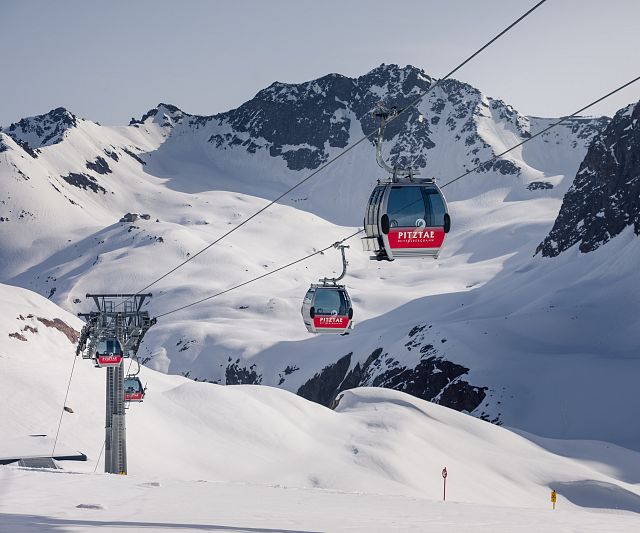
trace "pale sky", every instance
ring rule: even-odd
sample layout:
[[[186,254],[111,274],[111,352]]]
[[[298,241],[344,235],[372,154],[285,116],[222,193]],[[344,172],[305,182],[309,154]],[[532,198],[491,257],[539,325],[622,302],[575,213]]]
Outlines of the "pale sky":
[[[274,81],[295,83],[309,80],[333,72],[355,77],[382,63],[413,64],[436,78],[443,75],[534,4],[535,0],[180,0],[58,0],[0,0],[0,126],[62,105],[78,115],[107,125],[124,124],[161,102],[172,103],[187,112],[207,115],[237,107]],[[457,79],[470,83],[488,95],[506,100],[522,113],[541,116],[563,116],[640,74],[640,47],[638,43],[640,0],[550,0],[456,75]],[[640,82],[595,108],[592,114],[613,114],[617,109],[640,98]]]

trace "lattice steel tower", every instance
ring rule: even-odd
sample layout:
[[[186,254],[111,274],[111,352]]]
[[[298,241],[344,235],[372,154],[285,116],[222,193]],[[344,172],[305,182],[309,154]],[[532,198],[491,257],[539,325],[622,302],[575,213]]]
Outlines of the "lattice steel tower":
[[[124,359],[136,356],[143,337],[150,327],[155,323],[155,319],[150,318],[148,311],[141,311],[145,301],[152,294],[87,294],[86,298],[92,298],[98,310],[87,313],[79,313],[87,322],[81,333],[76,355],[82,354],[82,359],[92,359],[96,367],[106,367],[107,371],[106,379],[105,461],[105,473],[127,474],[126,435],[124,389]]]

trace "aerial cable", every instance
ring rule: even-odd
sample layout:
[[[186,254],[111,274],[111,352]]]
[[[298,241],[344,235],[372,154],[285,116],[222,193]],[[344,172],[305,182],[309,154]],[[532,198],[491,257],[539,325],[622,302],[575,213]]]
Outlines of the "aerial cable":
[[[243,221],[191,256],[138,291],[137,294],[145,291],[209,249],[264,212],[290,193],[308,181],[330,165],[376,134],[378,130],[373,130],[372,132],[362,137],[312,172],[306,177],[271,201]],[[442,83],[468,63],[547,1],[541,0],[472,54],[452,70],[422,92],[393,118],[389,122],[395,120],[417,104],[428,94],[434,90]]]
[[[74,358],[70,374],[63,404],[56,433],[52,450],[51,455],[54,456],[57,443],[62,421],[66,406],[69,392],[72,379],[76,361],[77,357],[74,353]]]
[[[362,228],[354,233],[340,240],[310,254],[268,272],[259,276],[214,294],[191,303],[182,306],[167,312],[158,315],[154,318],[160,318],[174,313],[187,308],[222,295],[249,284],[269,276],[294,265],[307,260],[328,250],[341,244],[364,231]]]
[[[105,442],[103,439],[102,445],[98,458],[94,467],[94,469],[93,473],[96,473],[97,469],[99,463],[101,458],[104,451],[105,446]]]
[[[555,127],[559,125],[566,120],[572,118],[623,89],[632,84],[640,80],[640,76],[639,76],[619,87],[569,115],[561,118],[547,127],[528,138],[504,151],[496,155],[486,162],[482,163],[471,169],[464,172],[464,173],[441,186],[443,188],[451,184],[480,169],[489,165],[501,157],[531,140],[545,133]]]
[[[282,270],[311,258],[351,239],[365,230],[361,229],[356,232],[320,250],[261,275],[214,294],[191,303],[158,315],[155,318],[160,318],[222,295],[271,275]],[[472,169],[442,185],[441,189],[461,179],[475,171],[492,162],[503,155],[521,146],[562,123],[566,119],[571,118],[586,110],[634,83],[640,80],[639,76],[624,84],[573,113],[555,122],[540,132],[533,135]]]

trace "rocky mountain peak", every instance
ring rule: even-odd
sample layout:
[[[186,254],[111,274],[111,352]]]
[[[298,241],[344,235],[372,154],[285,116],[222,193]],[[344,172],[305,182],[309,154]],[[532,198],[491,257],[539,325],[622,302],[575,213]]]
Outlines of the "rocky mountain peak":
[[[636,103],[621,109],[601,134],[593,139],[571,187],[564,197],[562,206],[551,232],[537,248],[535,252],[547,257],[554,257],[578,243],[580,252],[586,253],[597,249],[628,227],[633,226],[636,235],[640,235],[640,106]]]
[[[175,105],[163,103],[159,103],[156,107],[148,111],[139,119],[132,118],[128,125],[140,125],[149,122],[158,124],[163,127],[172,127],[181,122],[186,117],[192,116],[184,112]]]
[[[44,114],[31,117],[24,118],[17,122],[10,125],[4,132],[9,135],[17,142],[22,143],[26,143],[30,148],[34,149],[59,143],[64,137],[66,132],[70,129],[77,126],[79,119],[73,114],[63,107],[59,107]]]
[[[385,83],[389,82],[393,84],[403,84],[407,83],[420,84],[425,84],[430,85],[434,80],[423,70],[415,66],[409,65],[402,67],[396,64],[384,64],[384,63],[358,78],[359,84],[363,83],[380,82]]]
[[[392,165],[410,166],[435,175],[442,172],[442,162],[438,160],[436,147],[438,142],[460,146],[458,158],[462,162],[461,169],[473,168],[496,154],[493,149],[492,124],[498,123],[521,139],[529,138],[532,127],[530,119],[503,101],[484,96],[478,89],[454,79],[444,80],[415,107],[409,107],[421,94],[425,93],[437,82],[422,69],[409,65],[383,64],[356,78],[351,78],[334,73],[300,84],[276,82],[257,93],[255,97],[236,109],[207,118],[196,119],[194,123],[200,125],[210,121],[214,124],[207,140],[218,150],[243,149],[251,154],[265,150],[273,157],[282,157],[290,170],[312,170],[329,160],[334,149],[343,149],[356,139],[351,136],[360,132],[370,134],[378,127],[378,120],[370,113],[381,103],[388,107],[406,108],[403,119],[390,123],[385,130],[385,150]],[[503,175],[518,175],[522,169],[507,156],[484,166],[478,172],[496,172]],[[596,131],[588,118],[584,123],[572,122],[572,135],[585,145]]]

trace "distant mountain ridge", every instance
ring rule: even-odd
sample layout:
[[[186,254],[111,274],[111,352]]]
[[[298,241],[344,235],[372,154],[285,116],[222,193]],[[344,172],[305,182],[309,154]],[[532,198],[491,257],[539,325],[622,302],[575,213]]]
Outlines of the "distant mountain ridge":
[[[329,160],[332,148],[343,149],[355,140],[354,133],[370,134],[378,125],[371,113],[379,102],[402,110],[437,81],[420,69],[411,66],[383,65],[356,79],[334,74],[300,84],[275,83],[257,93],[255,97],[236,109],[208,117],[188,115],[172,105],[162,104],[146,113],[139,121],[132,120],[131,124],[140,125],[150,118],[166,127],[187,121],[190,127],[198,129],[209,125],[212,131],[206,140],[218,149],[241,147],[250,153],[265,149],[272,157],[282,157],[290,170],[312,170]],[[429,171],[430,163],[438,157],[436,148],[441,148],[443,138],[464,145],[464,156],[469,167],[491,159],[496,153],[481,134],[479,120],[483,118],[502,122],[523,139],[531,136],[532,122],[503,101],[484,96],[476,89],[465,83],[451,79],[445,81],[433,92],[427,95],[419,106],[410,108],[401,119],[389,124],[386,137],[393,141],[389,150],[392,164],[409,165]],[[602,117],[598,119],[568,119],[567,124],[575,138],[586,142],[605,125],[609,119]],[[496,171],[502,174],[519,174],[519,166],[507,157],[482,167],[480,172]]]
[[[271,157],[282,157],[289,170],[312,170],[327,161],[332,149],[342,149],[355,140],[353,134],[367,134],[377,127],[376,119],[369,114],[379,102],[402,109],[436,82],[422,70],[411,66],[383,65],[362,76],[353,78],[332,74],[302,84],[288,84],[277,82],[258,92],[255,97],[236,109],[210,116],[189,115],[172,104],[161,104],[145,113],[140,119],[131,119],[129,126],[140,127],[150,121],[164,128],[171,129],[178,126],[193,130],[208,129],[206,141],[221,151],[239,146],[251,154],[264,149]],[[495,151],[482,134],[481,120],[499,121],[521,139],[529,138],[536,118],[523,116],[503,101],[484,96],[476,89],[465,83],[451,79],[445,81],[418,106],[407,111],[403,117],[387,127],[387,138],[393,141],[389,150],[392,163],[425,168],[428,173],[438,173],[435,161],[445,139],[461,145],[466,167],[474,166],[495,156]],[[45,114],[27,118],[10,125],[4,132],[34,149],[59,143],[67,130],[77,125],[77,117],[62,107]],[[602,117],[598,119],[568,119],[566,127],[576,139],[586,142],[605,125],[608,119]],[[520,166],[507,156],[483,167],[479,171],[518,175]]]

